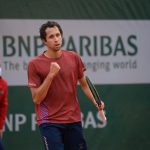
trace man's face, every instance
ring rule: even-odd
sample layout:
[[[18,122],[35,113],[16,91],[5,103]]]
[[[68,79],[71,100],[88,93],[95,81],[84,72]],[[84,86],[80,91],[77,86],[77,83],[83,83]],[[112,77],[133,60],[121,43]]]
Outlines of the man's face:
[[[60,50],[62,43],[62,37],[60,32],[58,28],[56,26],[52,28],[47,28],[46,31],[46,40],[44,42],[48,48],[48,49],[57,51]]]

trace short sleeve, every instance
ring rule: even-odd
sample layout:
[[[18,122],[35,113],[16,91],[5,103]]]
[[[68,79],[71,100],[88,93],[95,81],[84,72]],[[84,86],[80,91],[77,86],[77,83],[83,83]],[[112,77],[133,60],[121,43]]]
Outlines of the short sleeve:
[[[86,69],[84,64],[80,56],[78,55],[77,54],[78,67],[78,79],[80,79],[84,76],[84,72]]]
[[[34,63],[31,61],[30,63],[29,61],[28,68],[28,86],[31,87],[39,87],[40,83],[41,85],[40,75],[39,77],[38,72]]]

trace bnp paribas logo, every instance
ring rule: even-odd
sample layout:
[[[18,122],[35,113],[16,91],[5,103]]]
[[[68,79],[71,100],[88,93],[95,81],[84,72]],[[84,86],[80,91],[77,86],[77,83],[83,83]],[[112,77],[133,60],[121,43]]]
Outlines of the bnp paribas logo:
[[[63,48],[67,50],[71,50],[77,52],[79,55],[84,57],[85,55],[90,57],[95,56],[99,56],[103,57],[110,56],[116,56],[120,54],[124,56],[135,56],[138,52],[137,40],[137,36],[135,35],[129,35],[126,37],[119,35],[115,37],[113,37],[109,35],[93,35],[95,36],[80,35],[77,37],[71,36],[64,37],[63,39],[62,48]],[[25,56],[30,57],[38,55],[44,47],[45,46],[41,40],[39,36],[30,36],[32,35],[24,36],[15,36],[9,35],[11,36],[5,35],[2,38],[2,42],[3,56],[6,57],[21,57]]]
[[[62,45],[65,49],[74,51],[84,57],[85,55],[88,56],[105,56],[103,57],[110,56],[115,56],[119,55],[126,56],[133,56],[137,55],[138,51],[137,40],[137,36],[135,35],[129,35],[126,37],[119,35],[115,37],[110,36],[108,35],[94,36],[90,36],[80,35],[77,39],[72,36],[67,36],[69,37],[64,38],[63,45]]]

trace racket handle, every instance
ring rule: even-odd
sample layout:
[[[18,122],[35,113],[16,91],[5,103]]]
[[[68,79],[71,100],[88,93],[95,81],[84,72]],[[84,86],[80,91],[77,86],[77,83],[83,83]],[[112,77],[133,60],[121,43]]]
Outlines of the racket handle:
[[[105,123],[107,119],[106,118],[105,114],[103,110],[99,110],[99,115],[102,122]]]

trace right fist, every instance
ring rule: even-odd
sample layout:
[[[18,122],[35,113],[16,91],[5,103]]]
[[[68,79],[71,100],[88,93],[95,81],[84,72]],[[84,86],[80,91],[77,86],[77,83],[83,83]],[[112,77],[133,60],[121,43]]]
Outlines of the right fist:
[[[50,65],[50,75],[54,76],[53,77],[59,72],[60,68],[59,64],[55,62],[52,62]]]

